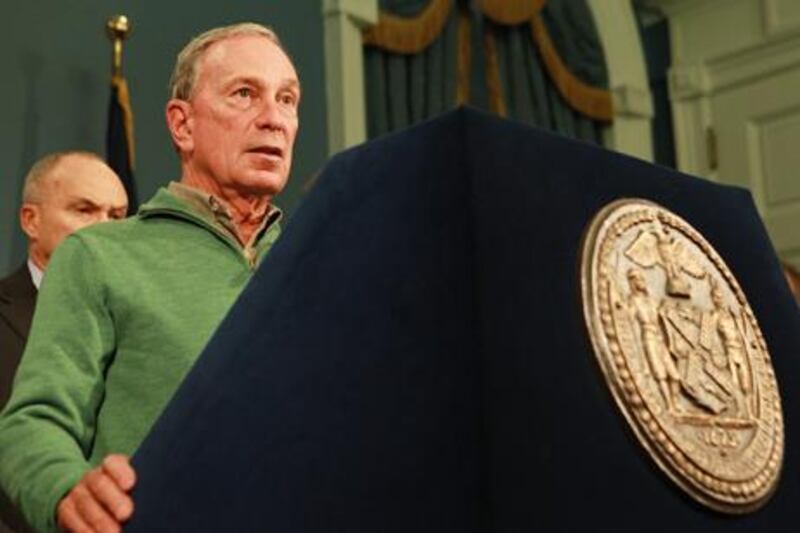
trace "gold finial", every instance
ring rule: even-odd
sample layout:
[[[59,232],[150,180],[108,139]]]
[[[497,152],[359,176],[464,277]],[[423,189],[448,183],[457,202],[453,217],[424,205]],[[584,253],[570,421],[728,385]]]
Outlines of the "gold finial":
[[[124,15],[116,15],[109,18],[106,24],[106,28],[108,36],[112,41],[113,45],[112,56],[112,72],[113,76],[121,76],[122,68],[122,42],[130,35],[131,29],[131,25],[129,19]]]

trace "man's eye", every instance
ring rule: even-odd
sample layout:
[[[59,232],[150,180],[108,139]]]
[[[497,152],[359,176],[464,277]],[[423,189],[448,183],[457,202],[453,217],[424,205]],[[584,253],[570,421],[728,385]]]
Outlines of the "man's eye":
[[[296,99],[294,95],[290,93],[284,93],[279,97],[279,101],[283,104],[288,105],[294,105],[296,101]]]
[[[243,98],[249,98],[252,96],[252,92],[250,88],[247,87],[243,87],[236,90],[236,96]]]

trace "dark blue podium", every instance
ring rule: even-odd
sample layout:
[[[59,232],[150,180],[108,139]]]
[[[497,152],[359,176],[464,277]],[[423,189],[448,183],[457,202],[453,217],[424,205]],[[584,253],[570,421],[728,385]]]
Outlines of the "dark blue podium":
[[[797,444],[800,379],[800,319],[765,231],[747,191],[718,185],[516,123],[463,108],[411,129],[359,146],[333,158],[133,459],[140,479],[134,494],[137,509],[127,531],[423,532],[652,531],[713,532],[788,531],[800,524],[800,448]],[[680,491],[650,460],[619,415],[599,370],[585,328],[580,299],[579,265],[581,238],[589,221],[601,207],[620,197],[644,197],[672,210],[704,234],[736,275],[764,331],[780,387],[785,418],[786,450],[781,481],[771,500],[757,512],[734,518],[705,508]]]

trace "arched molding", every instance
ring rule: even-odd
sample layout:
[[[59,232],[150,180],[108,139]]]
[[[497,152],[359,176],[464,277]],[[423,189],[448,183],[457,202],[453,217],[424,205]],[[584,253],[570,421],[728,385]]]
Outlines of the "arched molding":
[[[366,140],[366,110],[365,103],[362,29],[378,22],[378,0],[323,0],[322,9],[325,49],[328,148],[329,155]]]
[[[654,111],[647,76],[643,50],[632,6],[630,0],[587,0],[594,19],[604,50],[613,105],[613,122],[605,131],[605,145],[612,149],[647,160],[653,159],[651,123]]]

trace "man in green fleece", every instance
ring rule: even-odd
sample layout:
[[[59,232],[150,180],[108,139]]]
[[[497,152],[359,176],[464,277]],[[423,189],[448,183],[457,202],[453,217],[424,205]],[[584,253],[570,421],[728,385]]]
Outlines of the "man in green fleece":
[[[0,483],[38,530],[117,531],[135,510],[129,493],[136,481],[129,459],[276,238],[278,212],[271,200],[287,183],[298,124],[300,89],[297,73],[274,33],[265,27],[248,23],[214,29],[193,39],[178,56],[171,83],[171,97],[166,107],[166,121],[181,162],[181,179],[158,192],[133,218],[80,231],[67,239],[54,254],[40,294],[30,336],[10,402],[0,418]]]

